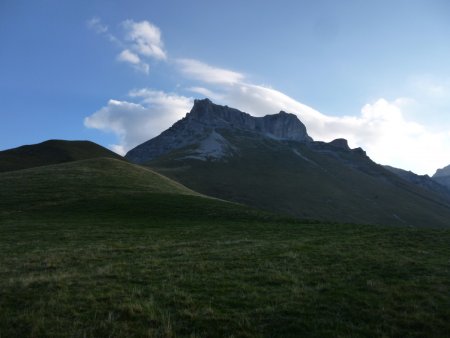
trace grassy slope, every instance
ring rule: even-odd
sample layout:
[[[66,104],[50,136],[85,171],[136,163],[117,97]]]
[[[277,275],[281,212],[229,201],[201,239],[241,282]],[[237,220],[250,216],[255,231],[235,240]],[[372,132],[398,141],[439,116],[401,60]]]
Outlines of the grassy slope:
[[[0,174],[0,336],[40,337],[51,336],[123,337],[128,336],[313,336],[317,337],[332,336],[444,336],[449,332],[450,300],[450,230],[392,228],[329,224],[307,224],[278,218],[237,205],[199,196],[144,169],[117,161],[101,159]]]
[[[433,181],[434,180],[438,183],[447,187],[450,188],[450,176],[436,176],[438,177],[433,177]]]
[[[227,162],[217,161],[176,160],[180,154],[175,153],[148,164],[155,170],[176,180],[195,190],[208,195],[238,202],[264,209],[288,214],[302,218],[309,218],[330,221],[394,225],[435,226],[450,227],[450,207],[441,202],[441,197],[401,180],[391,173],[361,157],[348,153],[341,153],[342,158],[352,157],[352,162],[362,166],[366,172],[350,168],[330,155],[324,155],[299,144],[295,146],[300,154],[310,160],[310,162],[297,155],[289,148],[275,141],[249,139],[247,142],[243,138],[234,140],[234,144],[240,144],[239,155],[231,158]],[[382,171],[382,175],[371,176],[368,172]]]
[[[92,158],[105,157],[118,159],[122,159],[122,157],[111,151],[90,141],[77,141],[55,140],[49,140],[42,143],[22,146],[17,148],[0,151],[0,172],[24,169],[34,167],[80,160]]]

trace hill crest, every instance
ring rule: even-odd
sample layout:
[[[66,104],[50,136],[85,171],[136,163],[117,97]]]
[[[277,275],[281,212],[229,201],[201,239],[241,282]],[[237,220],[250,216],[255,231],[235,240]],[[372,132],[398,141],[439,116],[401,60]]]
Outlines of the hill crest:
[[[60,140],[52,139],[36,144],[28,145],[24,145],[16,148],[0,151],[0,172],[12,171],[42,166],[100,157],[106,157],[123,160],[123,157],[91,141],[78,141]]]

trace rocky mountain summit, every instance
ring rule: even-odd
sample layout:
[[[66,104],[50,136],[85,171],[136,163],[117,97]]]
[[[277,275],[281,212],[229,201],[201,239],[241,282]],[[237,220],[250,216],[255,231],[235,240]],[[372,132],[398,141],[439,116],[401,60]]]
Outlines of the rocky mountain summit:
[[[224,135],[230,132],[245,133],[260,137],[265,137],[276,140],[304,142],[313,142],[312,138],[308,134],[305,126],[295,115],[281,111],[277,114],[260,117],[254,117],[248,114],[227,106],[223,106],[212,103],[208,98],[201,100],[195,100],[192,110],[182,119],[158,136],[134,148],[127,153],[126,158],[134,163],[144,163],[175,150],[190,147],[186,153],[188,157],[203,160],[209,159],[216,160],[230,154],[238,152],[237,147],[230,143]]]

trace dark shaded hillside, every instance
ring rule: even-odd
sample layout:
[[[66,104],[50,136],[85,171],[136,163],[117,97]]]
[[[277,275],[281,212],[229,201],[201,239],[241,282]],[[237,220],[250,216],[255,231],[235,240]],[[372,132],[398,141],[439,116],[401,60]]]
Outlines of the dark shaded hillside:
[[[16,210],[37,209],[61,205],[69,205],[74,202],[82,201],[88,206],[87,201],[93,201],[105,198],[115,198],[119,196],[126,197],[130,199],[141,194],[177,194],[199,196],[201,195],[161,175],[143,167],[112,158],[96,158],[84,160],[1,173],[0,174],[0,183],[2,187],[0,191],[0,210]]]
[[[16,148],[0,151],[0,172],[10,171],[67,162],[100,157],[106,157],[118,159],[122,159],[121,156],[95,143],[88,141],[49,140],[38,144],[26,145]]]
[[[450,226],[450,209],[447,198],[402,179],[369,159],[361,149],[352,150],[348,148],[319,142],[307,143],[280,141],[261,137],[246,133],[238,133],[225,130],[218,131],[238,150],[238,154],[219,161],[203,161],[187,157],[183,149],[168,154],[147,164],[155,170],[180,182],[192,189],[208,195],[245,204],[259,208],[303,218],[316,219],[328,221],[376,224],[418,226]]]
[[[450,188],[444,184],[441,183],[433,177],[433,179],[427,175],[418,175],[412,172],[386,165],[383,167],[405,180],[415,185],[423,188],[423,189],[431,191],[440,196],[444,200],[449,201],[450,197]]]
[[[195,101],[193,108],[186,116],[158,136],[130,150],[125,157],[130,161],[147,165],[196,191],[212,196],[275,212],[302,218],[339,222],[416,226],[450,226],[450,196],[443,187],[430,180],[420,180],[416,181],[388,170],[372,161],[361,148],[350,149],[345,139],[337,139],[329,143],[313,141],[302,122],[294,115],[283,112],[263,117],[256,117],[232,108],[215,104],[206,99]]]

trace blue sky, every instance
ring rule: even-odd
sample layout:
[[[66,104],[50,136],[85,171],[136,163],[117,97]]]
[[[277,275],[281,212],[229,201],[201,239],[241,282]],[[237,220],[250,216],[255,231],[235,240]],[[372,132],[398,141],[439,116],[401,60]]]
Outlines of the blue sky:
[[[210,97],[214,101],[238,108],[254,115],[274,114],[282,109],[297,114],[315,139],[329,141],[337,137],[346,137],[353,147],[362,146],[375,161],[431,175],[437,168],[450,164],[450,18],[450,3],[444,0],[410,1],[156,1],[37,1],[3,0],[0,4],[0,150],[50,139],[89,139],[118,151],[123,152],[163,131],[188,111],[194,98]]]

